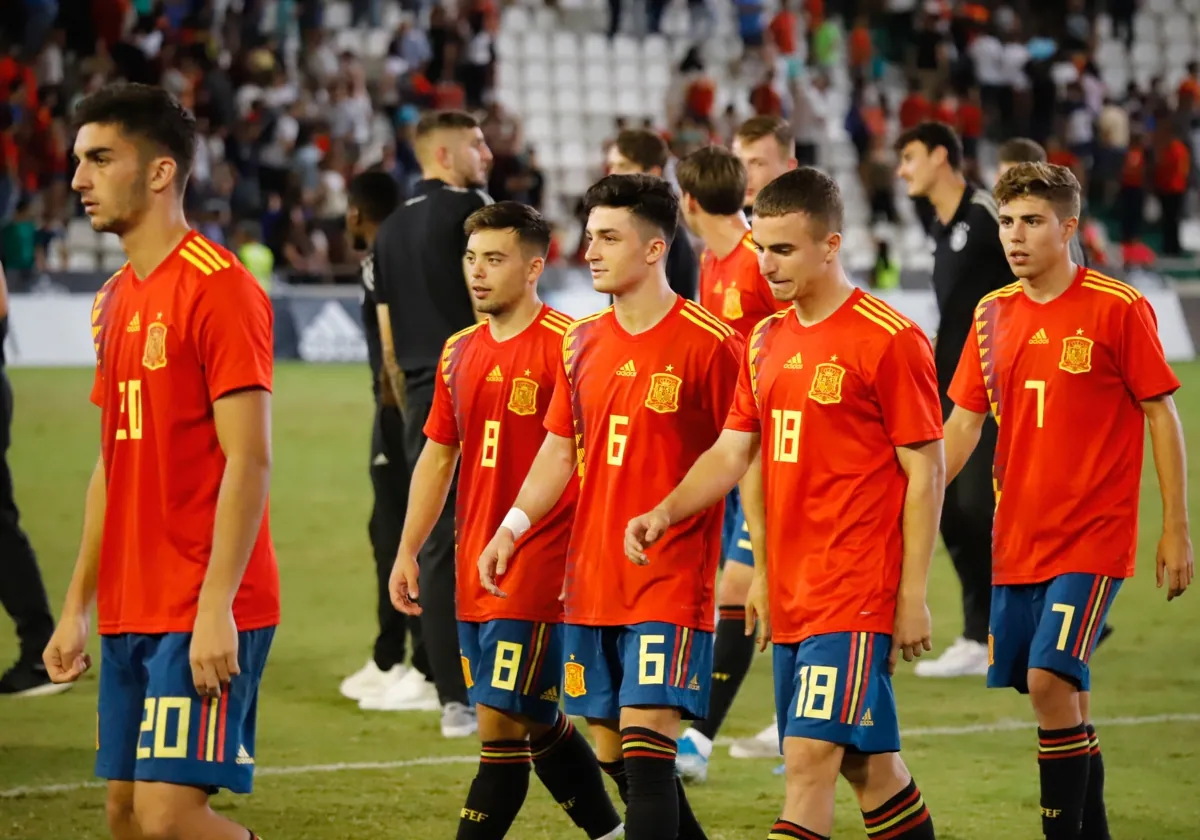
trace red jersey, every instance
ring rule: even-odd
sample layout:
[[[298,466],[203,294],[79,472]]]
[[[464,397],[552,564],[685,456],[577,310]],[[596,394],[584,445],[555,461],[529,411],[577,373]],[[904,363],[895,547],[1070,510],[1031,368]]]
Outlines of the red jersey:
[[[446,341],[431,410],[424,428],[425,436],[438,443],[462,448],[456,506],[456,550],[457,560],[456,609],[459,620],[479,622],[502,618],[556,623],[562,620],[561,591],[577,487],[574,479],[553,509],[521,537],[501,584],[509,598],[499,599],[482,588],[476,563],[513,503],[545,437],[544,420],[561,366],[561,341],[572,319],[544,305],[534,322],[519,334],[501,342],[495,339],[485,321],[457,333]]]
[[[830,632],[892,633],[903,558],[902,514],[908,482],[894,449],[942,438],[942,415],[931,343],[920,329],[877,299],[857,289],[836,312],[815,326],[803,327],[790,309],[759,323],[749,339],[736,397],[725,428],[762,434],[762,462],[766,509],[767,547],[773,642],[789,644]]]
[[[679,297],[670,312],[653,328],[634,336],[622,329],[612,308],[575,322],[564,339],[559,378],[545,423],[548,432],[575,440],[579,458],[581,486],[568,557],[566,615],[568,623],[592,626],[615,626],[657,621],[710,632],[714,627],[714,585],[721,546],[722,502],[673,525],[647,553],[650,564],[638,567],[624,556],[624,535],[629,520],[657,506],[684,477],[697,458],[715,443],[733,398],[744,340],[731,328],[694,303]]]
[[[700,302],[703,307],[739,332],[743,337],[748,336],[756,324],[764,318],[789,305],[785,302],[779,302],[772,295],[769,284],[760,273],[757,253],[748,230],[741,242],[726,257],[720,258],[706,248],[702,255],[699,279]]]
[[[139,279],[127,263],[95,296],[91,322],[98,360],[91,398],[101,409],[102,452],[107,494],[98,575],[98,627],[100,634],[191,632],[211,553],[217,500],[226,464],[217,436],[212,403],[234,391],[272,388],[273,356],[273,310],[263,288],[230,252],[190,230],[178,246],[146,279]],[[232,608],[239,631],[277,625],[280,615],[278,575],[266,512]]]
[[[1134,573],[1145,422],[1139,402],[1175,392],[1180,383],[1165,360],[1152,307],[1135,288],[1081,267],[1071,288],[1046,305],[1031,301],[1018,281],[983,297],[975,311],[975,323],[949,390],[952,401],[970,411],[993,414],[1000,426],[993,470],[997,504],[993,541],[993,584],[1010,585],[1041,583],[1067,573],[1089,573],[1124,579]]]

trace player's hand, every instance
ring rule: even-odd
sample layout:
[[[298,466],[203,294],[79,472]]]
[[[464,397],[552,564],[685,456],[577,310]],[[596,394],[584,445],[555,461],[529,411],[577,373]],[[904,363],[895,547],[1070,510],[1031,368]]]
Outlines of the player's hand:
[[[754,633],[756,621],[758,626],[757,637],[757,647],[760,652],[765,651],[771,636],[771,621],[766,576],[757,574],[753,578],[746,600],[745,635],[749,636]]]
[[[401,549],[395,560],[389,581],[390,600],[394,608],[407,615],[416,616],[422,614],[422,608],[417,602],[419,595],[419,568],[416,558]]]
[[[665,512],[656,508],[629,521],[625,535],[625,551],[629,560],[638,565],[648,565],[649,559],[644,552],[665,534],[671,523]]]
[[[89,621],[86,612],[78,615],[63,615],[43,653],[43,662],[53,683],[68,683],[76,680],[91,667],[91,657],[84,652],[89,632]]]
[[[477,562],[481,583],[485,590],[494,596],[505,599],[508,595],[498,587],[496,580],[505,574],[509,562],[514,552],[515,541],[512,532],[509,528],[501,526],[487,546]]]
[[[910,662],[921,656],[924,651],[931,651],[932,624],[930,611],[924,598],[905,599],[902,595],[897,603],[891,650],[889,657],[889,673],[894,673],[899,654],[903,654],[905,661]]]
[[[1168,585],[1168,601],[1182,595],[1191,583],[1194,573],[1194,557],[1192,545],[1186,531],[1164,531],[1157,548],[1157,587],[1161,589],[1166,581]]]
[[[238,660],[238,631],[231,609],[211,610],[201,609],[196,616],[190,648],[189,657],[194,685],[200,696],[218,697],[240,671]]]

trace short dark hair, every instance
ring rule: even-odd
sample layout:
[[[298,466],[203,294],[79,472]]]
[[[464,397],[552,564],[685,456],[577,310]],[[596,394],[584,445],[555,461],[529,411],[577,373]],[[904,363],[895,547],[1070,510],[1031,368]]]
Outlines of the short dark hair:
[[[348,204],[357,208],[370,223],[378,224],[385,220],[398,206],[400,198],[399,186],[396,181],[390,174],[380,171],[366,171],[352,178],[348,187]]]
[[[72,115],[73,131],[77,133],[85,124],[114,125],[131,138],[151,145],[174,160],[181,177],[177,179],[176,187],[181,194],[193,167],[196,147],[196,133],[195,118],[173,95],[161,88],[138,83],[121,82],[108,85],[85,97],[77,104]]]
[[[674,191],[668,182],[656,176],[644,174],[607,175],[590,187],[585,196],[585,207],[588,213],[598,207],[604,207],[628,209],[635,218],[660,230],[668,245],[673,241],[678,224],[679,202]]]
[[[1047,161],[1047,153],[1043,146],[1030,138],[1012,138],[1001,144],[998,151],[998,159],[1000,163],[1014,164],[1030,162],[1035,163],[1043,163]]]
[[[665,167],[669,157],[669,151],[666,141],[658,134],[648,129],[624,129],[618,133],[614,144],[621,155],[628,160],[647,172],[652,169]]]
[[[790,171],[779,176],[757,193],[753,208],[754,216],[764,218],[779,217],[797,213],[806,215],[823,228],[825,233],[842,231],[844,216],[843,203],[837,183],[833,178],[812,167],[805,166]]]
[[[963,158],[962,144],[954,129],[945,123],[933,121],[925,121],[901,133],[895,142],[894,148],[898,153],[911,143],[920,142],[930,152],[939,147],[945,149],[948,164],[956,172],[961,169]]]
[[[472,115],[464,111],[451,110],[428,111],[421,116],[416,125],[415,134],[415,139],[421,139],[438,130],[463,130],[479,128],[479,121]]]
[[[548,253],[551,240],[551,228],[541,214],[533,207],[513,201],[501,201],[483,207],[472,213],[464,223],[464,229],[468,237],[476,232],[486,230],[513,230],[521,246],[533,251],[544,258]]]
[[[760,115],[751,118],[742,123],[735,133],[735,137],[745,143],[752,143],[769,136],[773,137],[780,148],[789,158],[793,155],[794,147],[794,133],[789,123],[778,116]]]
[[[720,216],[731,216],[743,210],[747,181],[747,172],[739,158],[726,148],[714,145],[699,149],[680,161],[676,168],[676,179],[682,192],[694,198],[705,213]]]
[[[1060,220],[1078,216],[1081,208],[1081,187],[1075,175],[1066,167],[1040,162],[1017,163],[1001,177],[994,190],[994,198],[999,206],[1018,198],[1027,197],[1044,199],[1051,204]]]

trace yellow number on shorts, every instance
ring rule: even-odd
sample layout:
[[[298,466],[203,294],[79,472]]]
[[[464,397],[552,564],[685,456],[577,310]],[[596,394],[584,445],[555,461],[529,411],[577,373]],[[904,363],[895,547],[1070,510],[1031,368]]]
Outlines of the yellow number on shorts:
[[[834,696],[837,682],[837,668],[830,666],[814,666],[802,666],[799,672],[800,684],[796,709],[796,717],[801,717],[828,720],[832,717]]]
[[[153,733],[155,725],[155,714],[157,698],[145,698],[144,709],[144,713],[140,729],[140,733]],[[143,759],[150,758],[152,753],[151,747],[143,747],[141,744],[141,736],[139,736],[138,746],[136,752],[136,759]]]
[[[140,728],[140,733],[153,733],[153,747],[142,746],[140,735],[136,753],[136,759],[161,758],[185,758],[187,753],[190,720],[191,698],[175,697],[154,698],[145,698],[143,717]],[[167,733],[170,723],[170,714],[173,710],[177,712],[172,746],[167,746]]]
[[[1054,603],[1051,608],[1052,612],[1062,613],[1064,617],[1062,623],[1056,648],[1060,651],[1064,651],[1066,648],[1069,632],[1073,619],[1075,608],[1072,604]]]
[[[1038,429],[1043,428],[1045,400],[1045,394],[1046,382],[1042,380],[1026,380],[1024,384],[1025,389],[1030,390],[1035,390],[1037,398],[1036,409],[1036,425]]]
[[[521,644],[501,641],[497,644],[496,655],[491,686],[501,690],[510,691],[514,690],[517,682],[520,661],[523,648]]]
[[[639,667],[639,684],[648,685],[659,685],[665,682],[665,653],[651,653],[648,648],[652,645],[660,645],[665,643],[665,636],[660,634],[640,636]]]
[[[772,460],[777,462],[798,463],[799,437],[802,411],[772,409],[772,419],[774,430],[774,445],[772,455]]]
[[[481,466],[495,468],[497,461],[498,444],[500,433],[500,421],[486,420],[484,428],[484,435]]]
[[[619,433],[618,428],[629,426],[629,417],[620,415],[610,415],[609,422],[607,452],[607,464],[615,466],[622,466],[628,435]]]

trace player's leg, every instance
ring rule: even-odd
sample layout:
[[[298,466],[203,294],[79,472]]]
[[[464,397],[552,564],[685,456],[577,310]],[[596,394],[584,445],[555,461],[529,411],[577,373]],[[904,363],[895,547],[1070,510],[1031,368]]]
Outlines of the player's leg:
[[[648,622],[620,629],[618,640],[622,675],[620,691],[622,750],[629,787],[626,829],[631,840],[678,836],[679,840],[698,840],[705,837],[675,772],[679,727],[682,718],[696,719],[705,716],[712,665],[712,634],[661,622]]]
[[[143,840],[134,815],[134,793],[135,783],[131,781],[118,781],[110,780],[107,785],[106,804],[106,820],[111,836],[116,840]]]
[[[1082,821],[1081,840],[1111,840],[1107,819],[1104,791],[1105,771],[1098,738],[1090,716],[1090,692],[1080,692],[1079,698],[1081,713],[1089,739],[1089,763],[1088,784]]]
[[[867,754],[848,751],[843,759],[841,771],[854,790],[862,812],[864,824],[868,838],[886,837],[890,840],[935,840],[934,825],[921,793],[899,754],[894,752]]]
[[[108,780],[106,803],[107,824],[114,840],[142,840],[133,814],[134,770],[145,706],[146,685],[142,675],[137,637],[127,635],[101,636],[101,660],[97,717],[95,775]]]
[[[1043,829],[1046,838],[1079,838],[1088,791],[1091,760],[1091,740],[1085,722],[1080,696],[1090,688],[1089,660],[1108,611],[1123,581],[1099,575],[1073,573],[1061,575],[1036,590],[1034,608],[1039,618],[1029,653],[1028,688],[1039,726],[1039,767],[1041,780]]]
[[[157,782],[138,781],[134,783],[134,812],[140,837],[144,840],[257,840],[257,836],[250,830],[212,810],[209,803],[209,792],[205,789],[188,785]]]

